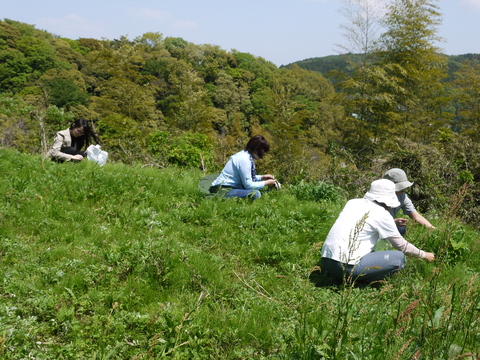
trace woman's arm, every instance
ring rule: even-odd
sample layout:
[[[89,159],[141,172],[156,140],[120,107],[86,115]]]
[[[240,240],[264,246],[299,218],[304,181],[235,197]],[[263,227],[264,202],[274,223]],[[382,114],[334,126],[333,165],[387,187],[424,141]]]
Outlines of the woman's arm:
[[[74,159],[74,155],[72,155],[61,152],[61,148],[66,145],[66,141],[65,136],[62,132],[58,132],[55,136],[54,141],[48,153],[53,158],[58,159],[64,161],[69,161],[73,159]]]
[[[413,222],[414,221],[430,229],[435,229],[435,228],[429,221],[416,211],[408,215],[412,218]]]
[[[421,258],[431,262],[434,260],[434,254],[429,252],[424,251],[419,249],[412,244],[407,241],[400,235],[396,236],[386,238],[397,250],[401,251],[407,255]]]

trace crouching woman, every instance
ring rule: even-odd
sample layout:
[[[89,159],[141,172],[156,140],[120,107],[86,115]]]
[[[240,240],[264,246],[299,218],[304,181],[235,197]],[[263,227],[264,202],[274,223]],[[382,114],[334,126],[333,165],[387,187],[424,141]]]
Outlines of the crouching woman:
[[[76,119],[68,129],[60,131],[55,134],[54,141],[47,154],[51,159],[59,162],[70,161],[81,161],[86,155],[86,149],[90,144],[92,137],[98,144],[99,142],[98,138],[90,127],[87,121],[83,119]]]
[[[322,256],[321,261],[322,269],[338,279],[352,282],[356,281],[369,282],[382,280],[404,268],[406,261],[405,255],[421,258],[431,262],[434,258],[434,254],[419,249],[404,239],[400,234],[388,209],[399,205],[395,190],[395,184],[385,178],[371,183],[370,189],[362,199],[352,199],[347,203],[329,232],[322,248]],[[379,239],[387,239],[396,250],[379,251],[375,252],[374,247]]]
[[[226,191],[225,198],[246,198],[255,199],[260,198],[261,194],[259,190],[267,186],[271,187],[275,186],[276,181],[273,175],[257,175],[254,160],[262,159],[269,150],[270,146],[266,139],[261,135],[256,135],[249,140],[244,150],[232,155],[220,174],[212,183],[210,189],[210,193],[217,193],[220,191]]]

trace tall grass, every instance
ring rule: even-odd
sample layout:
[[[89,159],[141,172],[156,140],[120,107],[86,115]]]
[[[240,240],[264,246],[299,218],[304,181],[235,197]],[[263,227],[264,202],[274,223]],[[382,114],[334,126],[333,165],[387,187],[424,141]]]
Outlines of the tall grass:
[[[440,255],[433,265],[411,258],[405,270],[376,288],[324,283],[319,288],[309,281],[310,271],[317,262],[321,245],[342,206],[341,193],[335,194],[334,187],[316,184],[263,193],[262,198],[251,203],[233,199],[205,199],[197,190],[197,182],[204,175],[199,171],[174,168],[156,169],[110,163],[101,168],[90,162],[57,164],[2,148],[0,155],[0,357],[7,359],[413,359],[474,359],[479,357],[480,325],[479,234],[458,222],[439,219],[436,232],[414,226],[409,229],[408,238],[417,245]]]

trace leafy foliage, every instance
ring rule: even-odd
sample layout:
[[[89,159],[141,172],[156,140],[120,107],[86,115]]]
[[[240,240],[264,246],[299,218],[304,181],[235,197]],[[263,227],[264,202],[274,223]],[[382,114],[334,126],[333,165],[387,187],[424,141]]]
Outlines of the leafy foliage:
[[[479,224],[480,210],[475,201],[480,170],[476,161],[477,147],[466,147],[477,139],[478,97],[475,54],[445,57],[433,43],[441,17],[433,1],[391,1],[377,42],[370,42],[369,14],[357,14],[354,5],[348,19],[359,22],[343,27],[348,30],[358,25],[361,31],[357,48],[366,53],[324,58],[326,69],[302,68],[306,63],[315,64],[315,59],[280,68],[264,59],[234,50],[226,51],[215,45],[196,45],[182,38],[166,37],[159,33],[147,33],[132,40],[124,36],[114,40],[70,39],[60,38],[27,24],[7,19],[0,21],[0,43],[1,145],[34,154],[45,153],[55,132],[67,128],[73,118],[86,118],[99,134],[103,149],[109,152],[109,161],[160,167],[176,166],[200,168],[209,173],[218,172],[232,154],[242,149],[252,135],[263,134],[271,143],[271,152],[258,164],[259,172],[273,174],[285,185],[326,183],[341,187],[349,197],[360,196],[371,181],[381,175],[386,166],[405,167],[416,184],[412,194],[421,211],[442,211],[446,203],[466,181],[470,187],[457,212],[461,219],[473,224]],[[348,4],[368,7],[375,2],[351,0]]]
[[[334,203],[344,199],[344,194],[342,189],[330,184],[324,182],[314,183],[306,183],[303,181],[295,185],[290,188],[290,192],[300,200],[315,201],[326,201]]]
[[[212,160],[211,153],[212,147],[206,135],[186,133],[177,139],[169,148],[168,158],[171,163],[174,164],[186,167],[194,167],[204,169],[208,167],[212,164]]]

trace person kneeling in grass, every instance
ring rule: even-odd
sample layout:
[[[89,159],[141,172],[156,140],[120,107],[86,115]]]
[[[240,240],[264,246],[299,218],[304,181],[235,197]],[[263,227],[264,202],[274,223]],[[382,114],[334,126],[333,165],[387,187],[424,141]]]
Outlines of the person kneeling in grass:
[[[418,212],[410,199],[405,192],[405,190],[414,184],[408,180],[405,171],[398,168],[394,168],[387,171],[382,177],[395,183],[395,189],[399,205],[388,209],[388,210],[393,217],[401,235],[404,236],[406,232],[407,219],[403,218],[396,218],[397,214],[401,209],[404,215],[408,215],[413,221],[430,229],[435,229],[435,227],[424,217]]]
[[[47,154],[51,159],[59,162],[72,161],[82,161],[85,156],[86,158],[86,150],[90,144],[91,139],[95,140],[98,145],[99,141],[97,136],[91,128],[86,120],[82,119],[77,119],[72,123],[68,129],[60,131],[55,134],[54,141]]]
[[[256,135],[249,140],[244,150],[232,155],[219,176],[212,183],[210,189],[210,193],[214,194],[218,193],[221,189],[228,190],[225,196],[227,198],[249,198],[252,200],[260,198],[261,194],[259,190],[267,186],[274,187],[277,182],[273,175],[257,175],[254,160],[262,159],[269,150],[270,146],[266,139],[261,135]]]
[[[322,268],[336,278],[352,282],[356,281],[369,282],[382,280],[404,268],[406,261],[405,255],[421,258],[431,262],[434,258],[434,254],[419,249],[404,239],[399,232],[393,218],[387,209],[400,206],[395,191],[395,185],[391,180],[381,179],[372,182],[369,190],[362,199],[355,199],[349,200],[329,232],[321,250],[321,260]],[[375,252],[374,247],[379,239],[387,239],[396,250],[379,251]]]

